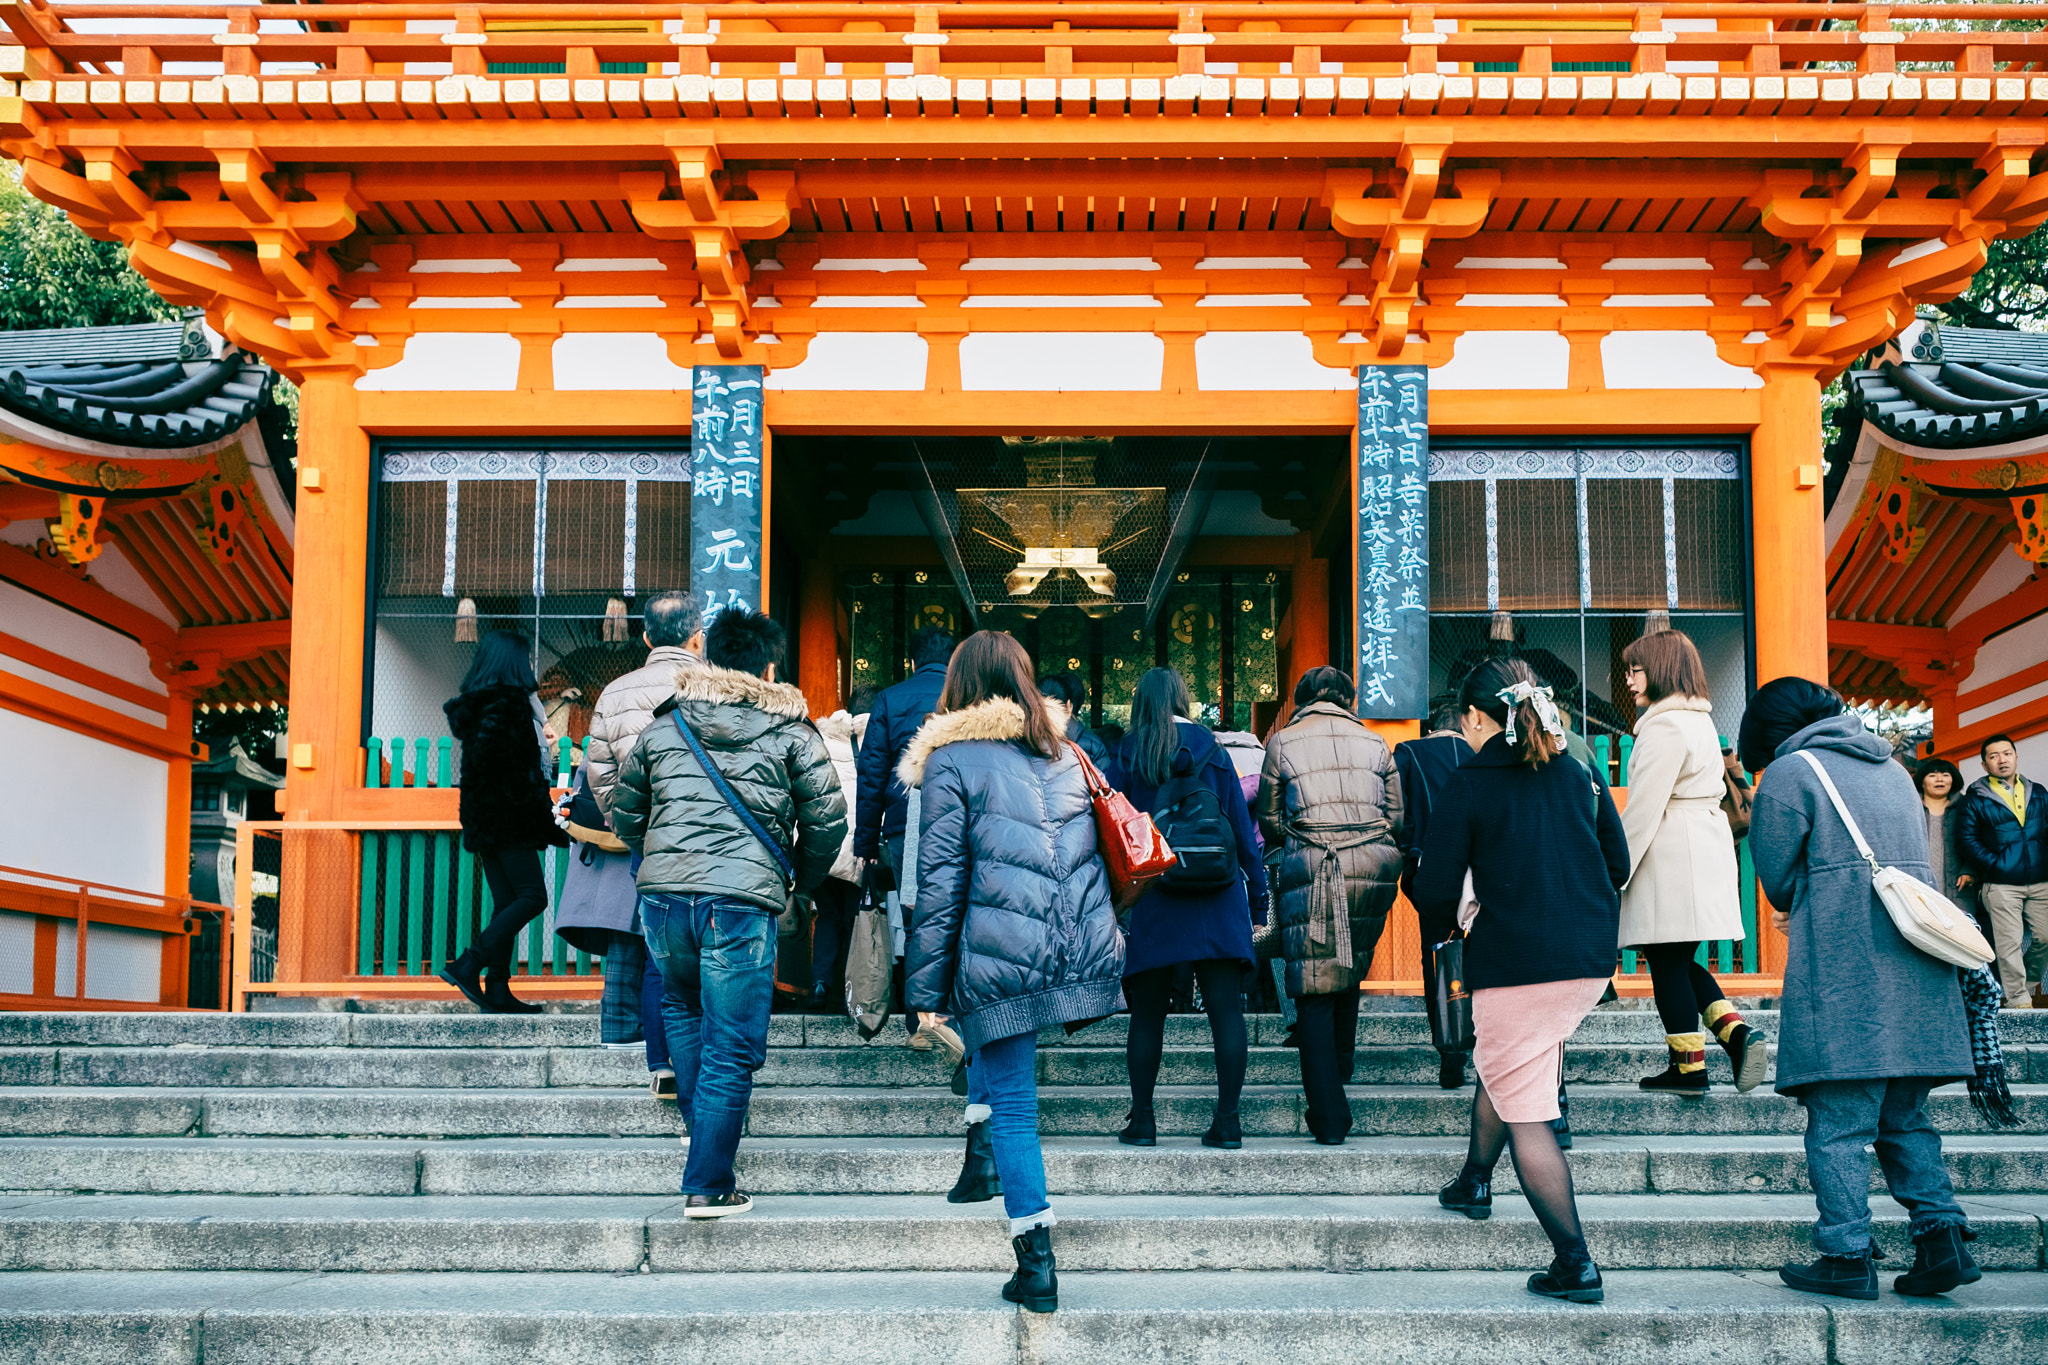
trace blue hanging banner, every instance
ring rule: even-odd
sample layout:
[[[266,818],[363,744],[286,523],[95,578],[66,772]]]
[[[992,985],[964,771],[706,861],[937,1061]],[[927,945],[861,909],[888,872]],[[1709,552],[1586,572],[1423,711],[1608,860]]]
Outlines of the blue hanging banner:
[[[763,368],[743,366],[695,366],[693,378],[691,465],[691,546],[690,587],[706,597],[706,617],[730,605],[766,610],[762,593],[764,564],[762,495],[764,484]]]
[[[1366,365],[1359,368],[1357,447],[1358,468],[1357,623],[1357,713],[1375,719],[1418,719],[1426,717],[1429,695],[1429,506],[1428,367]]]

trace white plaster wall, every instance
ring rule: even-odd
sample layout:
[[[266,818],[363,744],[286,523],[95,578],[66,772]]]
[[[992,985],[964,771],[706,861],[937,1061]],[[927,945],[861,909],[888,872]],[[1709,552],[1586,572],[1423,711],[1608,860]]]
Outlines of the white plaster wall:
[[[1311,339],[1298,332],[1217,332],[1197,337],[1195,348],[1198,388],[1207,391],[1355,391],[1357,379],[1351,370],[1324,366],[1315,359]]]
[[[1151,333],[978,333],[964,337],[959,347],[963,389],[970,391],[1159,391],[1163,378],[1164,342]]]
[[[2021,557],[2014,548],[2008,546],[1993,562],[1970,592],[1956,608],[1945,625],[1953,625],[2008,595],[2027,582],[2039,566]]]
[[[921,391],[925,388],[929,356],[928,342],[916,333],[825,333],[813,336],[802,362],[786,369],[771,371],[763,382],[766,389],[785,391]]]
[[[1468,332],[1457,339],[1452,359],[1430,373],[1431,389],[1561,390],[1567,387],[1569,367],[1569,342],[1560,334],[1531,332]]]
[[[90,573],[93,580],[116,596],[176,628],[181,624],[173,612],[145,582],[117,545],[104,545],[100,554],[91,564]],[[284,504],[281,494],[271,502],[271,509],[285,525],[290,526],[289,517],[282,512]]]
[[[400,633],[381,625],[376,628],[372,680],[372,732],[380,738],[437,738],[448,731],[440,707],[455,692],[476,648],[453,640],[452,628],[445,632],[412,630]]]
[[[402,358],[392,366],[367,373],[355,382],[360,391],[511,391],[516,389],[521,347],[517,337],[488,333],[443,333],[421,332],[407,338]]]
[[[2048,616],[2039,616],[1985,642],[1977,653],[1973,670],[1961,683],[1958,691],[1965,694],[2048,659]],[[2014,703],[2001,698],[1991,710],[2002,711]]]
[[[1654,388],[1685,389],[1759,389],[1763,382],[1753,371],[1729,364],[1717,355],[1714,339],[1702,332],[1614,332],[1601,339],[1601,352],[1605,383],[1609,389]]]
[[[133,639],[10,583],[0,583],[0,630],[161,696],[165,694],[165,685],[150,673],[148,651]],[[166,714],[116,697],[0,651],[0,668],[83,700],[152,725],[164,725]]]
[[[169,761],[139,753],[10,710],[0,709],[0,753],[7,754],[10,771],[71,794],[68,799],[20,799],[0,824],[0,864],[157,893],[164,891]]]
[[[670,361],[666,340],[654,333],[570,333],[557,338],[552,350],[555,389],[559,390],[629,390],[688,391],[692,384],[692,371]]]
[[[85,993],[86,999],[155,1002],[161,997],[161,966],[166,936],[150,931],[110,925],[88,924]],[[67,998],[77,993],[76,923],[61,920],[57,927],[54,994]]]
[[[33,956],[35,929],[35,916],[11,912],[0,912],[0,994],[30,994],[33,989]]]
[[[2031,781],[2048,781],[2048,732],[2021,738],[2015,744],[2019,759],[2019,771]],[[1963,774],[1966,785],[1984,776],[1983,767],[1975,752],[1958,756],[1954,760]]]

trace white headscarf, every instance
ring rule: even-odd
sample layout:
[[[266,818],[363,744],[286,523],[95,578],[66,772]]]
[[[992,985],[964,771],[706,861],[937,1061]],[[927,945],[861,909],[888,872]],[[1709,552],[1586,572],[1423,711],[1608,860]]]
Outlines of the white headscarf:
[[[1552,688],[1532,682],[1517,682],[1499,691],[1495,696],[1508,707],[1504,736],[1511,746],[1516,742],[1516,718],[1519,705],[1526,701],[1533,705],[1542,728],[1562,746],[1566,739],[1566,729],[1554,701]]]

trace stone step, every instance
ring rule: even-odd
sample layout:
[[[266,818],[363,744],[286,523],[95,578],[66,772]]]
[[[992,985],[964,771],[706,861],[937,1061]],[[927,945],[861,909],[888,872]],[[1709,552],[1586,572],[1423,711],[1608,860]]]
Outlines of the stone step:
[[[0,1088],[0,1136],[222,1136],[362,1137],[651,1136],[681,1133],[674,1105],[651,1100],[644,1089],[234,1089],[24,1086]],[[963,1102],[941,1088],[882,1088],[760,1089],[752,1095],[748,1132],[756,1137],[941,1137],[958,1133]],[[1753,1135],[1802,1133],[1805,1114],[1793,1101],[1764,1088],[1744,1096],[1723,1085],[1698,1100],[1643,1092],[1633,1086],[1579,1086],[1572,1090],[1572,1127],[1581,1134]],[[1349,1092],[1357,1132],[1397,1136],[1452,1136],[1468,1131],[1472,1091],[1398,1086],[1352,1086]],[[1040,1091],[1041,1131],[1050,1135],[1114,1135],[1128,1115],[1128,1095],[1110,1088],[1043,1087]],[[1299,1086],[1249,1086],[1242,1095],[1241,1120],[1249,1135],[1276,1136],[1305,1133]],[[1192,1136],[1205,1130],[1213,1113],[1214,1092],[1206,1087],[1162,1086],[1156,1094],[1156,1115],[1163,1134]],[[1985,1131],[1959,1083],[1934,1092],[1928,1112],[1940,1131],[1968,1134]],[[2013,1088],[2021,1133],[2048,1133],[2048,1086],[2025,1085]]]
[[[546,1360],[588,1365],[643,1365],[652,1360],[716,1360],[722,1365],[897,1365],[910,1360],[955,1365],[1100,1365],[1106,1361],[1203,1365],[1579,1365],[1595,1359],[1607,1365],[2017,1365],[2037,1359],[2048,1328],[2048,1275],[1994,1274],[1943,1299],[1854,1303],[1790,1292],[1770,1273],[1614,1271],[1601,1307],[1562,1304],[1528,1295],[1524,1268],[1473,1272],[1061,1273],[1059,1313],[1027,1315],[999,1300],[1000,1276],[991,1272],[744,1274],[698,1277],[680,1294],[674,1280],[649,1275],[404,1273],[372,1276],[233,1272],[15,1273],[0,1304],[0,1365],[271,1365],[286,1360],[313,1365],[487,1365]]]
[[[956,1207],[933,1195],[764,1196],[748,1215],[711,1223],[687,1218],[679,1194],[655,1196],[343,1196],[77,1195],[0,1199],[0,1270],[315,1270],[331,1272],[462,1271],[760,1272],[1000,1270],[1014,1261],[1001,1204]],[[1549,1244],[1525,1200],[1505,1196],[1484,1224],[1441,1210],[1433,1196],[1137,1196],[1069,1196],[1057,1200],[1059,1259],[1072,1270],[1269,1271],[1470,1270],[1547,1261]],[[1768,1269],[1809,1253],[1815,1206],[1803,1195],[1587,1195],[1578,1202],[1589,1246],[1599,1263],[1619,1269]],[[1987,1270],[2041,1271],[2047,1195],[2008,1195],[1960,1199],[1976,1233],[1972,1254]],[[1876,1240],[1902,1266],[1912,1263],[1906,1212],[1887,1200],[1874,1203]]]
[[[335,1047],[282,1048],[204,1045],[168,1047],[0,1048],[0,1085],[265,1087],[320,1086],[452,1089],[621,1087],[644,1082],[648,1072],[642,1053],[587,1047],[466,1049]],[[944,1086],[952,1074],[936,1053],[898,1045],[887,1047],[772,1047],[755,1083],[759,1087]],[[1572,1084],[1631,1084],[1664,1068],[1669,1057],[1663,1045],[1573,1044],[1565,1048],[1565,1078]],[[1042,1050],[1036,1067],[1042,1085],[1125,1087],[1129,1077],[1123,1048],[1065,1046]],[[1438,1078],[1439,1055],[1427,1046],[1361,1046],[1356,1055],[1354,1083],[1373,1085],[1429,1085]],[[1161,1084],[1213,1085],[1216,1066],[1210,1046],[1170,1046],[1163,1052]],[[1299,1085],[1299,1056],[1292,1048],[1254,1047],[1248,1054],[1247,1081],[1254,1085]],[[2016,1082],[2048,1082],[2048,1047],[2007,1049],[2008,1075]],[[1721,1084],[1733,1084],[1727,1055],[1715,1048],[1708,1056],[1709,1074]]]
[[[268,1047],[537,1048],[594,1046],[599,1042],[598,1019],[590,1012],[488,1017],[473,1012],[268,1014],[24,1012],[0,1014],[0,1047],[158,1047],[180,1045]],[[1663,1040],[1662,1026],[1651,1010],[1608,1006],[1590,1013],[1575,1035],[1576,1042],[1658,1046]],[[773,1047],[862,1047],[852,1023],[842,1016],[783,1013],[771,1018],[769,1041]],[[1428,1023],[1419,1011],[1369,1012],[1360,1015],[1357,1039],[1362,1046],[1428,1046]],[[1041,1046],[1122,1047],[1127,1033],[1128,1016],[1118,1014],[1071,1035],[1052,1029],[1041,1035]],[[2005,1011],[2001,1016],[2001,1035],[2011,1046],[2048,1046],[2048,1011]],[[1204,1016],[1181,1013],[1166,1020],[1169,1046],[1207,1046],[1210,1037]],[[1287,1029],[1278,1014],[1247,1016],[1254,1046],[1280,1046]],[[1779,1032],[1777,1011],[1747,1011],[1745,1017],[1771,1037]],[[869,1047],[900,1047],[904,1034],[900,1021],[892,1021]]]
[[[676,1190],[684,1158],[678,1143],[664,1138],[484,1138],[444,1141],[217,1138],[0,1138],[0,1192],[299,1195],[669,1195]],[[1456,1171],[1466,1150],[1464,1137],[1357,1137],[1331,1148],[1296,1138],[1251,1138],[1239,1152],[1204,1148],[1193,1137],[1167,1137],[1152,1149],[1126,1147],[1107,1137],[1048,1137],[1043,1142],[1049,1187],[1055,1195],[1431,1195]],[[1803,1145],[1799,1137],[1582,1136],[1570,1158],[1580,1194],[1680,1193],[1691,1194],[1802,1193],[1807,1190]],[[764,1195],[939,1194],[951,1188],[960,1167],[963,1143],[955,1138],[749,1138],[739,1147],[737,1175],[745,1189]],[[1966,1194],[2048,1193],[2048,1137],[2021,1135],[1964,1135],[1945,1138],[1942,1149],[1955,1189]],[[1496,1172],[1502,1189],[1517,1189],[1510,1162]],[[1882,1193],[1882,1179],[1873,1169],[1872,1188]]]

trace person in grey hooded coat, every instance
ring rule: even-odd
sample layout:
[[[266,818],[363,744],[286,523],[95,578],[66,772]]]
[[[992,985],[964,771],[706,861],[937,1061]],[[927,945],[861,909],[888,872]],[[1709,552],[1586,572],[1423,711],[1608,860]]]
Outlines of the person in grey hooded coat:
[[[1894,1283],[1900,1294],[1938,1294],[1982,1276],[1962,1244],[1974,1237],[1953,1193],[1925,1102],[1931,1088],[1975,1074],[1957,969],[1914,948],[1901,936],[1872,886],[1872,866],[1863,858],[1804,752],[1818,758],[1881,865],[1930,881],[1925,817],[1912,778],[1835,692],[1809,681],[1782,677],[1753,696],[1741,726],[1740,755],[1745,768],[1767,770],[1756,789],[1749,837],[1757,873],[1787,941],[1776,1087],[1805,1106],[1808,1173],[1820,1211],[1813,1238],[1821,1257],[1810,1266],[1786,1266],[1780,1274],[1793,1288],[1865,1300],[1878,1297],[1870,1231],[1868,1146],[1874,1144],[1893,1198],[1908,1208],[1918,1253],[1914,1268]]]

